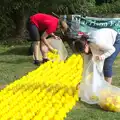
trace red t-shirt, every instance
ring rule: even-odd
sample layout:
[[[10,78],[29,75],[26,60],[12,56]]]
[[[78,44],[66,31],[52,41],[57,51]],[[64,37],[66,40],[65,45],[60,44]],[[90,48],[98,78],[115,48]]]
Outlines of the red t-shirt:
[[[30,21],[31,23],[36,25],[40,32],[41,31],[46,31],[48,35],[49,34],[50,34],[56,31],[58,24],[59,19],[53,16],[46,14],[38,13],[30,17]]]

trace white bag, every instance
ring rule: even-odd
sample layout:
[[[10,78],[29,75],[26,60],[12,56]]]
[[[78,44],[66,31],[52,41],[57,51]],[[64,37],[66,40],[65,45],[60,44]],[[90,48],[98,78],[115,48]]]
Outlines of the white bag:
[[[58,54],[60,55],[61,60],[65,60],[68,56],[68,54],[67,49],[66,49],[64,44],[62,40],[59,40],[51,39],[51,43],[52,47],[58,50]]]
[[[101,65],[103,66],[104,61],[98,62],[96,60],[96,62],[93,59],[89,60],[89,61],[87,65],[87,67],[83,74],[83,78],[81,83],[80,86],[80,94],[81,100],[86,102],[90,104],[93,104],[98,103],[99,97],[99,92],[102,88],[103,87],[102,84],[103,86],[104,77],[102,71]]]
[[[101,108],[105,109],[104,110],[116,112],[120,112],[120,88],[114,86],[109,84],[109,83],[105,81],[103,73],[103,69],[104,61],[95,61],[94,59],[90,59],[90,56],[89,59],[85,59],[88,61],[84,63],[89,63],[84,66],[85,68],[86,66],[86,69],[83,74],[83,78],[81,83],[80,86],[79,96],[81,97],[81,100],[89,104],[99,104]]]
[[[56,49],[58,50],[58,55],[59,53],[60,57],[61,60],[65,60],[68,56],[68,54],[67,49],[66,49],[64,44],[62,40],[57,40],[53,38],[49,38],[51,46]],[[39,50],[39,60],[42,60],[41,50],[40,52]],[[34,56],[33,54],[33,58],[34,60]]]

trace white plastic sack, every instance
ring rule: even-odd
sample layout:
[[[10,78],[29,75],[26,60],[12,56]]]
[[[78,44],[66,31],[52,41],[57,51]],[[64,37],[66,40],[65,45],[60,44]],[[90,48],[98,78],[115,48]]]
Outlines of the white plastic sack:
[[[58,54],[60,55],[61,60],[65,60],[68,56],[68,54],[67,49],[66,49],[64,44],[62,40],[59,40],[51,39],[51,44],[53,47],[54,48],[58,50]]]
[[[94,104],[99,102],[98,101],[99,93],[103,86],[104,77],[102,73],[101,66],[102,63],[103,65],[103,61],[99,62],[96,61],[96,62],[93,59],[89,60],[89,61],[87,65],[87,67],[83,74],[83,78],[81,83],[80,86],[80,94],[81,100],[86,102],[90,104]]]
[[[53,38],[49,38],[49,39],[51,42],[49,43],[53,46],[52,47],[58,50],[58,54],[60,55],[60,59],[63,60],[65,60],[68,56],[68,54],[67,49],[66,49],[64,44],[62,40],[58,40]],[[39,60],[42,60],[42,56],[40,50],[39,51]],[[33,58],[34,60],[34,55]]]
[[[105,81],[103,73],[103,69],[104,61],[95,61],[93,58],[92,60],[90,55],[87,60],[86,58],[85,64],[86,62],[87,64],[83,67],[87,69],[85,69],[83,74],[83,78],[79,88],[80,90],[79,95],[81,98],[81,100],[89,104],[99,104],[102,109],[112,111],[116,112],[120,112],[120,88],[114,86],[109,84],[109,83]]]

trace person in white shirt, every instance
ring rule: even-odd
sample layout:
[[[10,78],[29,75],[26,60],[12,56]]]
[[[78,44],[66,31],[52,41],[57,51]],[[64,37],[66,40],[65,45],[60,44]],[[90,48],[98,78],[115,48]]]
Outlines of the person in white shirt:
[[[77,52],[80,52],[88,54],[90,53],[93,55],[91,56],[95,56],[96,59],[100,60],[104,60],[104,64],[103,69],[105,80],[111,84],[112,82],[112,66],[115,60],[115,59],[120,51],[120,34],[118,34],[115,30],[108,28],[102,28],[95,31],[91,31],[93,32],[89,33],[88,38],[87,37],[83,35],[80,39],[77,39],[74,43],[74,47]]]

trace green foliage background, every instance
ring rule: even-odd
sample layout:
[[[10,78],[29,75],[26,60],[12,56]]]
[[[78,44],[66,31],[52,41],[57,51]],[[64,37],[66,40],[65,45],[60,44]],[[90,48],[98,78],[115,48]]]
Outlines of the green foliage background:
[[[79,14],[83,15],[101,17],[105,16],[109,14],[119,14],[120,12],[120,0],[18,0],[1,0],[0,3],[0,40],[1,40],[12,37],[16,38],[17,37],[24,38],[25,34],[26,22],[30,15],[32,15],[38,12],[41,12],[50,14],[53,12],[54,12],[59,15],[62,14],[68,14],[66,15],[73,14]]]

